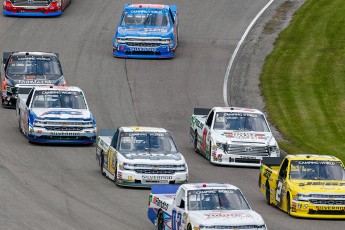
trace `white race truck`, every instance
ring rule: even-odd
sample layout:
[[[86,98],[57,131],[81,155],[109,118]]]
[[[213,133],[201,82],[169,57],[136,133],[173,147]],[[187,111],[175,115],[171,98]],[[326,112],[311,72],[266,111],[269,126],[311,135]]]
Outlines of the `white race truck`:
[[[96,159],[101,169],[102,174],[114,181],[118,185],[126,186],[149,187],[155,184],[180,184],[188,181],[188,168],[184,157],[178,150],[170,133],[166,130],[162,128],[142,127],[121,127],[115,130],[102,130],[97,140]]]
[[[259,214],[252,210],[238,187],[229,184],[209,183],[204,184],[200,183],[194,184],[184,184],[180,186],[175,185],[159,186],[152,186],[149,199],[148,216],[149,220],[155,225],[157,230],[197,230],[236,229],[261,230],[267,229],[263,219]]]
[[[194,148],[197,153],[200,153],[208,159],[211,163],[215,164],[259,167],[263,157],[280,157],[280,150],[278,144],[272,134],[267,121],[264,115],[261,111],[254,109],[231,107],[215,107],[211,109],[196,108],[191,118],[190,136],[194,144]]]
[[[96,132],[97,134],[96,122],[88,107],[83,91],[79,87],[65,86],[36,86],[30,89],[30,86],[20,86],[16,106],[16,110],[18,118],[19,130],[28,138],[29,142],[46,143],[86,144],[93,144],[96,140]],[[27,90],[31,91],[27,95]]]

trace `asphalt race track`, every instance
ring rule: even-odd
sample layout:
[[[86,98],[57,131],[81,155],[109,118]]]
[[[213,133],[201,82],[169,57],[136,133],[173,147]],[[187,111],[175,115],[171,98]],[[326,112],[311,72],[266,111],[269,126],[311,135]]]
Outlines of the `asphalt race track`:
[[[132,125],[157,126],[166,128],[171,131],[181,151],[186,157],[190,171],[190,182],[225,182],[234,184],[241,188],[252,207],[262,215],[270,229],[302,229],[306,230],[325,229],[343,229],[344,221],[307,220],[292,218],[275,208],[267,205],[257,186],[258,169],[213,166],[205,159],[194,152],[189,137],[189,119],[194,107],[224,106],[222,94],[224,76],[230,57],[242,35],[253,18],[266,4],[269,0],[185,0],[167,1],[178,5],[180,29],[179,44],[176,58],[171,60],[134,60],[116,59],[112,57],[112,38],[124,4],[135,1],[91,0],[74,0],[60,18],[15,18],[0,16],[0,52],[7,51],[53,51],[59,53],[67,83],[81,87],[85,92],[89,105],[97,120],[98,129]],[[117,187],[109,180],[102,176],[95,159],[95,146],[45,146],[29,144],[19,132],[14,110],[0,108],[0,118],[0,229],[20,230],[87,229],[140,230],[155,228],[146,217],[149,190]]]

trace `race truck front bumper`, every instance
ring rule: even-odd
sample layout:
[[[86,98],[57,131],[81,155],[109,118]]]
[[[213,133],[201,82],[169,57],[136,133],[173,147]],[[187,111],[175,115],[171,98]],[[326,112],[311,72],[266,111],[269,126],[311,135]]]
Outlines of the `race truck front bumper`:
[[[250,167],[260,167],[263,157],[278,157],[279,155],[278,150],[273,151],[267,146],[260,146],[240,145],[236,146],[236,145],[231,146],[231,148],[236,150],[223,151],[225,150],[215,145],[211,147],[210,162],[214,164],[225,165],[241,166]]]
[[[173,171],[168,169],[164,170],[154,170],[146,169],[126,170],[126,165],[120,165],[118,169],[116,183],[123,186],[146,187],[150,187],[154,185],[173,184],[180,184],[184,183],[188,181],[188,173],[187,169],[184,171],[179,171],[171,172]]]
[[[157,38],[127,37],[125,38],[115,38],[113,45],[113,56],[121,58],[150,58],[154,59],[173,58],[175,55],[175,50],[176,46],[174,44],[173,40],[166,38]]]
[[[62,13],[61,7],[59,6],[57,2],[52,2],[50,5],[46,6],[29,6],[31,5],[25,6],[16,6],[12,5],[8,0],[4,6],[3,4],[3,14],[7,16],[11,16],[30,17],[49,17],[60,16]]]
[[[345,194],[317,194],[309,195],[299,194],[291,200],[291,207],[290,214],[293,216],[305,218],[309,218],[332,219],[345,219]]]
[[[84,128],[80,130],[66,131],[68,130],[72,130],[66,127],[56,128],[35,127],[30,127],[28,137],[29,142],[46,143],[51,143],[74,144],[90,144],[95,143],[96,139],[97,127],[89,128]]]

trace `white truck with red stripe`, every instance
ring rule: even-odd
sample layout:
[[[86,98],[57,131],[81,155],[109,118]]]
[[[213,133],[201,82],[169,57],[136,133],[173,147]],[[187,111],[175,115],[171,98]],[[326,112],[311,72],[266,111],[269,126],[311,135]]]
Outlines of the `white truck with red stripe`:
[[[155,225],[157,230],[197,230],[236,229],[259,230],[266,230],[267,228],[263,219],[260,215],[251,209],[239,188],[229,184],[209,183],[205,184],[197,183],[195,184],[184,184],[180,186],[176,185],[156,186],[152,186],[149,200],[148,215],[149,220]]]
[[[241,108],[235,107],[215,107],[211,109],[204,109],[198,108],[194,109],[194,113],[191,118],[190,136],[194,144],[194,148],[196,152],[201,154],[214,164],[259,167],[263,157],[280,157],[280,150],[277,142],[274,138],[264,114],[260,111],[256,109]]]

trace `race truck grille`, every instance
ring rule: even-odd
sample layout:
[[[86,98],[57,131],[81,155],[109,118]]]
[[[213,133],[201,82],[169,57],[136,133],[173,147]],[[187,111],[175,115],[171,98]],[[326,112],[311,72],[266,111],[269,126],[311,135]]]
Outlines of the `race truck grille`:
[[[81,126],[81,127],[90,122],[88,122],[78,121],[80,122],[70,121],[43,121],[40,123],[45,124],[43,125],[47,127],[52,126]]]
[[[267,146],[258,146],[240,145],[230,145],[229,144],[227,153],[229,154],[240,155],[260,156],[269,156],[269,150]]]
[[[171,170],[157,170],[141,169],[136,169],[135,172],[141,174],[173,174],[177,171]]]
[[[316,205],[316,204],[329,205],[345,205],[345,200],[320,200],[312,199],[310,200],[309,201],[309,202]]]
[[[15,6],[49,6],[52,0],[10,0],[11,3]]]
[[[79,131],[83,130],[83,127],[69,127],[53,126],[49,126],[45,127],[46,130],[57,131]]]
[[[147,47],[159,47],[160,45],[160,43],[146,43],[130,42],[126,42],[127,47],[128,46],[132,46]]]
[[[169,39],[155,38],[140,38],[132,37],[129,37],[125,38],[120,38],[118,39],[118,43],[122,44],[126,44],[127,46],[140,47],[158,47],[162,45],[169,45],[170,43]]]

